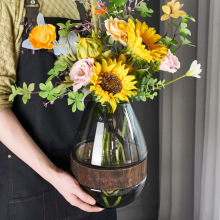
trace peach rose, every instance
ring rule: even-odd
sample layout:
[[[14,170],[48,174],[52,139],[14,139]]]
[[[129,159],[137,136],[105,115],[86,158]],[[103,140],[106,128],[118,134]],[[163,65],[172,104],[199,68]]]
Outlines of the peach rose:
[[[31,32],[29,36],[29,40],[33,47],[39,49],[53,49],[53,46],[52,41],[53,43],[56,39],[56,30],[55,26],[49,24],[45,26],[43,25],[36,26]]]
[[[127,29],[127,23],[125,21],[110,17],[109,19],[105,20],[105,26],[107,34],[112,36],[115,41],[119,41],[122,45],[126,46],[126,40],[128,35],[127,32],[126,27]]]

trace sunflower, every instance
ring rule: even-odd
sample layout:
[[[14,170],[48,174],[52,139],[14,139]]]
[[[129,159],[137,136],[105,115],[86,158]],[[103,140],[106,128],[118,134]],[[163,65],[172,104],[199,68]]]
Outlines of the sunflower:
[[[136,19],[136,26],[135,24],[130,18],[128,21],[128,26],[127,30],[128,34],[128,40],[127,44],[130,55],[131,55],[139,61],[141,60],[149,63],[152,61],[154,62],[162,60],[168,52],[168,51],[167,47],[163,44],[157,42],[161,39],[161,36],[155,33],[157,32],[152,28],[149,28],[146,24],[145,22],[141,24],[141,22]]]
[[[103,104],[103,103],[108,102],[111,106],[113,110],[113,112],[116,110],[117,104],[120,100],[123,101],[129,102],[128,96],[129,97],[131,97],[135,93],[131,90],[136,90],[136,87],[133,85],[137,82],[135,80],[134,82],[135,76],[133,75],[128,75],[129,70],[130,69],[125,67],[125,64],[122,64],[122,61],[118,61],[110,59],[107,61],[104,59],[102,59],[102,64],[95,62],[95,65],[93,67],[93,73],[92,77],[91,75],[90,82],[94,85],[90,86],[90,91],[95,91],[95,95],[100,97],[100,98],[99,102]]]

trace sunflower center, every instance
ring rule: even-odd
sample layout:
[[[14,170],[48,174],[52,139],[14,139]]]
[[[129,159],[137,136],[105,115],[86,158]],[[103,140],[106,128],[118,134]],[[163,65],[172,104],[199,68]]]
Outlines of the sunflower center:
[[[102,81],[100,85],[104,91],[106,91],[110,93],[114,93],[112,94],[114,95],[118,93],[121,92],[122,88],[122,84],[120,80],[117,76],[110,74],[104,73],[102,77]]]
[[[143,40],[142,42],[145,47],[147,50],[151,50],[148,44]]]

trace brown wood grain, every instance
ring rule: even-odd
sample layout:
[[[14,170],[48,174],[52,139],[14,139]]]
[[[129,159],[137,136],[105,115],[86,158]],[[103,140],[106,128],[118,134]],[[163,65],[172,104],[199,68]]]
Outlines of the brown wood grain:
[[[123,168],[111,168],[107,169],[107,168],[91,166],[83,164],[79,162],[74,158],[72,154],[71,155],[71,169],[73,174],[79,183],[84,186],[94,189],[109,190],[113,190],[124,189],[132,187],[140,183],[146,177],[147,171],[147,158],[139,164]]]

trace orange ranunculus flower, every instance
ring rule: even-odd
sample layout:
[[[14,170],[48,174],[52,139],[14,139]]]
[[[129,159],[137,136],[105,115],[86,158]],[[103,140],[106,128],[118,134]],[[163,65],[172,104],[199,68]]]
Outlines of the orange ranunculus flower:
[[[29,40],[32,45],[34,48],[43,49],[53,49],[53,46],[52,41],[53,43],[56,39],[56,29],[54,25],[48,24],[47,26],[41,25],[37,26],[33,29],[29,35]]]
[[[127,30],[127,23],[123,20],[118,20],[120,19],[110,17],[110,18],[104,21],[105,22],[105,26],[107,33],[107,34],[112,36],[114,40],[119,41],[122,45],[126,46],[126,42],[128,34],[126,28]]]
[[[183,4],[179,4],[181,3],[176,0],[173,0],[169,2],[168,1],[167,5],[162,6],[162,10],[163,10],[165,14],[161,17],[161,20],[164,21],[172,17],[174,18],[178,18],[179,16],[183,17],[186,16],[186,12],[179,10],[185,5]]]
[[[94,14],[97,15],[101,15],[101,16],[108,12],[108,11],[107,7],[100,6],[97,4],[96,3],[93,7]],[[98,8],[100,9],[97,9]]]

